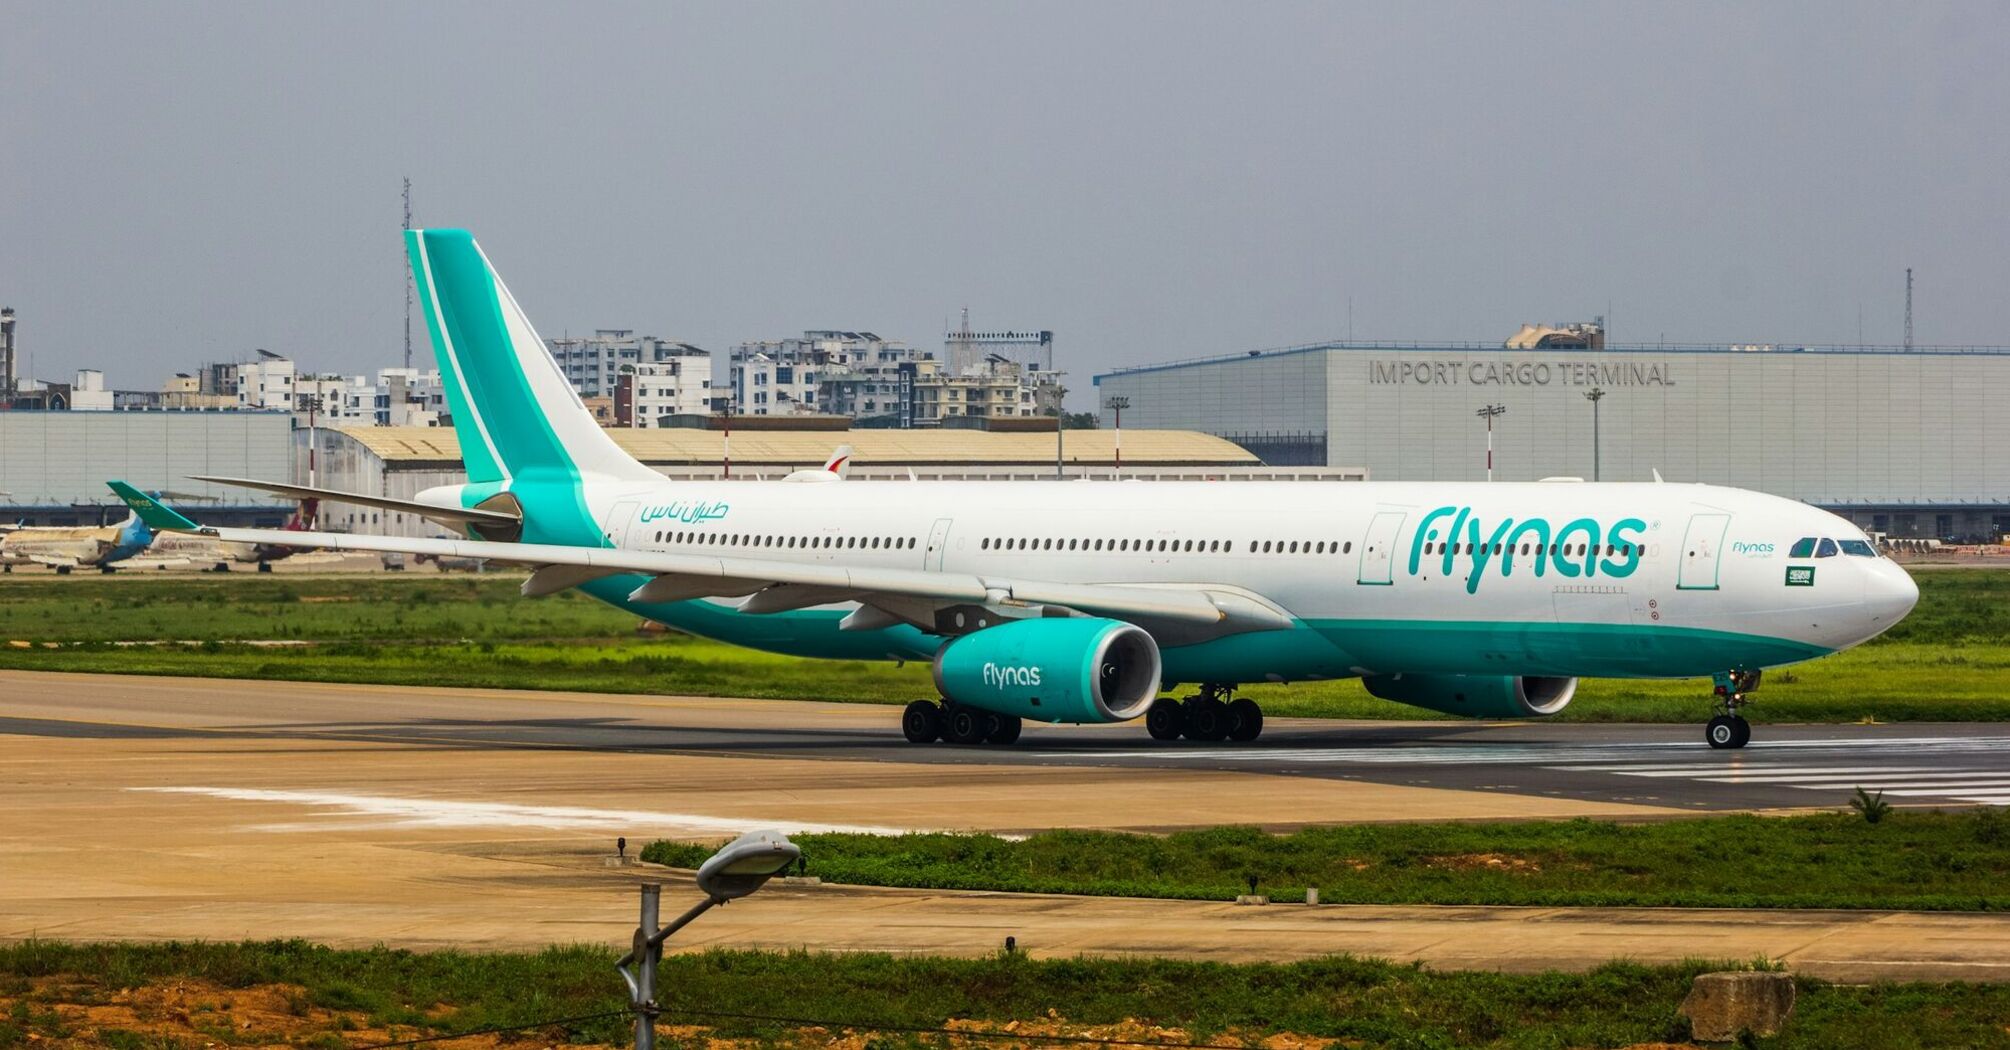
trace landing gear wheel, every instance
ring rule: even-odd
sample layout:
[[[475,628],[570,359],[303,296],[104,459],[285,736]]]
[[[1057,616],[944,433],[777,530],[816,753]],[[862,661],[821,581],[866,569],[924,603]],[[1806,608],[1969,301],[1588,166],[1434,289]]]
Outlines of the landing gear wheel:
[[[1736,748],[1741,748],[1747,745],[1751,738],[1752,730],[1749,722],[1741,716],[1733,715],[1732,718],[1735,724],[1736,735],[1735,742],[1732,746]]]
[[[905,737],[910,743],[923,744],[935,742],[943,733],[943,718],[941,706],[934,701],[917,700],[906,706],[902,718],[902,726]]]
[[[1230,721],[1227,705],[1211,696],[1200,696],[1186,702],[1187,723],[1184,732],[1189,739],[1208,742],[1217,742],[1226,738],[1230,730]]]
[[[1022,719],[1017,716],[991,714],[987,720],[987,730],[984,742],[999,745],[1008,745],[1016,742],[1022,732]]]
[[[1154,701],[1145,715],[1146,728],[1153,739],[1163,741],[1177,740],[1180,736],[1185,723],[1185,706],[1179,699],[1163,697]]]
[[[1726,715],[1718,715],[1711,718],[1706,726],[1706,738],[1712,749],[1735,749],[1743,746],[1748,742],[1750,734],[1749,725],[1745,724],[1741,733],[1740,725],[1746,721],[1736,716]]]
[[[970,745],[982,743],[989,728],[989,713],[980,710],[959,705],[948,709],[944,717],[942,735],[944,739],[952,743]]]
[[[1237,698],[1226,705],[1229,725],[1228,738],[1238,742],[1253,742],[1261,734],[1263,726],[1263,716],[1260,706],[1248,698]]]
[[[257,564],[257,572],[262,573],[271,573],[273,570],[271,562],[262,561]]]

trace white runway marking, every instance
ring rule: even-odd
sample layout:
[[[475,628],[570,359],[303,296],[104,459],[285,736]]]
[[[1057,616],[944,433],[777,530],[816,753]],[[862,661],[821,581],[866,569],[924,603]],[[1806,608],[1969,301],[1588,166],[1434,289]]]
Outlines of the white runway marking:
[[[331,810],[319,816],[346,818],[340,828],[531,828],[547,830],[588,830],[629,834],[696,835],[734,834],[758,828],[800,833],[827,832],[898,835],[913,829],[819,823],[788,819],[738,818],[685,813],[448,800],[347,793],[192,786],[127,789],[147,793],[196,795],[227,800],[301,805]],[[256,831],[320,831],[335,826],[325,822],[258,825]]]

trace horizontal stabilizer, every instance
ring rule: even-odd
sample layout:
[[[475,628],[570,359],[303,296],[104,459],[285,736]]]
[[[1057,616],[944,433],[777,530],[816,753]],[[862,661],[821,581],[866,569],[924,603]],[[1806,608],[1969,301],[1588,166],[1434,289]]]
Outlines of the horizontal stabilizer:
[[[425,503],[276,482],[216,476],[190,476],[194,480],[263,491],[299,500],[319,500],[407,513],[455,526],[468,524],[513,525],[520,523],[520,517],[513,513],[491,509],[443,507]]]

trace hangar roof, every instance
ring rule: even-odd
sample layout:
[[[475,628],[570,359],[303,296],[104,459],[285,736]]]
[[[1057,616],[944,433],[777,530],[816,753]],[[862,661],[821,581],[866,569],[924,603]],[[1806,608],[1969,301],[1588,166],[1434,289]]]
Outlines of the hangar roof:
[[[732,461],[749,465],[814,465],[823,461],[838,444],[852,444],[855,464],[892,466],[1052,464],[1056,445],[1052,434],[946,429],[877,429],[842,431],[749,431],[734,435]],[[1192,431],[1130,429],[1123,433],[1123,462],[1139,466],[1258,466],[1259,459],[1241,447],[1216,436]],[[389,464],[412,467],[424,464],[460,463],[459,447],[453,428],[399,427],[355,427],[340,431]],[[654,466],[716,463],[722,457],[724,434],[710,429],[608,429],[614,441],[641,462]],[[1108,463],[1114,458],[1114,432],[1101,430],[1070,430],[1065,435],[1065,457],[1072,463]]]

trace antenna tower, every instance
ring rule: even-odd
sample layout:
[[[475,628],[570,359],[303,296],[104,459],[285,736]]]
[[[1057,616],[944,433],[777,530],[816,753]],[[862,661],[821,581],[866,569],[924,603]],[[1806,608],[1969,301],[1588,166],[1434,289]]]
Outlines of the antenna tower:
[[[1914,346],[1913,303],[1913,269],[1908,267],[1906,271],[1906,284],[1904,330],[1904,350],[1910,352]]]
[[[405,237],[400,237],[400,254],[404,264],[405,277],[404,360],[404,367],[408,369],[412,366],[411,316],[414,303],[414,279],[411,271],[410,258],[404,243]],[[409,176],[403,179],[403,231],[411,230],[411,197]]]

